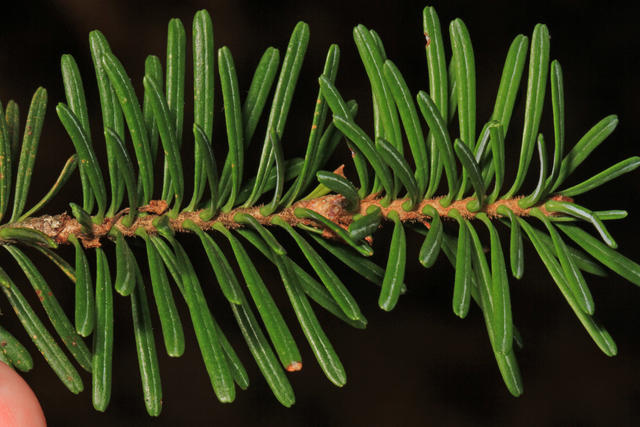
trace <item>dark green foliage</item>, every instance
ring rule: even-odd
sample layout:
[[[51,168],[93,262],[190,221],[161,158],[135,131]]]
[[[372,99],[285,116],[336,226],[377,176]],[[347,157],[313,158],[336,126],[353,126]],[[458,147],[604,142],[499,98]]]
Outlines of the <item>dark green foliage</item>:
[[[340,194],[346,199],[346,208],[350,211],[357,211],[360,205],[360,199],[356,187],[348,180],[342,176],[337,174],[325,171],[319,171],[316,175],[319,183],[324,185],[335,193]]]
[[[0,112],[0,218],[6,219],[10,199],[14,210],[0,227],[0,244],[12,255],[39,296],[50,323],[79,366],[91,372],[93,406],[104,412],[110,402],[114,343],[114,308],[123,296],[129,298],[144,400],[149,415],[159,416],[162,406],[161,376],[153,330],[158,317],[166,354],[177,358],[185,352],[185,327],[192,327],[214,392],[220,402],[233,402],[237,388],[249,387],[248,370],[215,318],[230,308],[249,351],[277,400],[288,407],[296,400],[286,372],[301,370],[303,353],[292,329],[299,327],[324,374],[338,387],[346,384],[346,371],[315,312],[315,304],[357,329],[368,323],[349,286],[340,279],[325,256],[330,254],[379,288],[378,306],[386,311],[393,309],[408,289],[404,283],[410,230],[425,235],[417,260],[430,269],[443,253],[455,268],[452,283],[452,311],[463,319],[476,306],[481,312],[500,373],[509,391],[517,397],[524,391],[512,343],[520,341],[513,319],[506,255],[496,222],[510,226],[509,271],[518,280],[524,273],[524,237],[528,239],[576,316],[606,356],[616,355],[616,346],[608,332],[593,318],[595,305],[583,272],[605,275],[604,266],[640,286],[640,265],[619,254],[604,221],[625,218],[626,211],[594,211],[570,200],[640,166],[640,157],[626,159],[576,185],[557,191],[566,179],[617,126],[617,116],[608,116],[593,127],[567,152],[562,68],[557,61],[550,61],[548,28],[538,23],[531,38],[518,34],[507,53],[493,112],[487,123],[478,123],[475,59],[468,30],[459,18],[449,26],[452,56],[447,63],[441,25],[433,8],[426,7],[423,16],[430,92],[412,92],[398,67],[387,56],[380,35],[360,24],[353,30],[354,41],[370,83],[374,122],[371,136],[356,122],[357,102],[344,100],[338,88],[339,47],[330,45],[323,69],[317,71],[319,87],[303,158],[287,158],[288,144],[295,139],[284,132],[309,40],[309,27],[302,21],[295,26],[280,67],[280,52],[271,46],[264,51],[248,88],[238,79],[230,48],[218,48],[216,68],[212,19],[206,11],[196,12],[193,23],[193,122],[184,134],[187,34],[180,19],[169,22],[165,70],[157,56],[147,56],[144,76],[131,79],[102,34],[94,30],[89,37],[102,114],[102,140],[92,137],[83,81],[73,57],[64,54],[61,63],[66,101],[55,108],[75,150],[49,191],[30,210],[25,210],[48,94],[40,87],[33,96],[21,145],[18,106],[10,100]],[[84,389],[79,374],[9,276],[0,267],[0,285],[25,329],[63,383],[75,394]],[[36,249],[54,262],[75,285],[74,320],[67,319],[31,256],[18,245]],[[528,72],[519,160],[513,184],[504,193],[508,131],[528,57]],[[68,182],[77,167],[82,188],[82,206],[70,202],[72,217],[32,217]],[[19,369],[30,370],[33,362],[25,348],[0,326],[0,338],[5,342],[0,359]],[[373,238],[386,220],[394,225],[384,269],[368,258],[373,254]],[[179,236],[181,232],[195,233],[212,269],[198,273]],[[341,141],[351,150],[356,184],[327,162]],[[267,283],[260,264],[269,264],[278,273],[291,307],[279,307],[271,293],[276,284]],[[553,150],[539,131],[549,79],[553,127]],[[264,135],[256,171],[247,170],[248,149],[257,131]],[[74,245],[74,267],[53,250],[63,243]],[[538,178],[533,192],[517,197],[527,176]],[[221,294],[222,308],[205,297],[204,285]],[[214,112],[224,110],[225,131],[213,129]],[[193,171],[183,166],[184,145],[194,153]],[[587,222],[597,230],[599,240],[570,222]],[[62,218],[69,223],[66,233],[57,234],[51,223]],[[242,237],[263,254],[255,260],[238,237]],[[292,308],[298,324],[288,325],[281,311]],[[106,167],[103,172],[96,145],[105,143]],[[221,105],[213,104],[216,75],[220,82]],[[309,266],[302,266],[292,253],[297,246]],[[436,193],[445,175],[447,192],[440,198]],[[180,319],[179,305],[186,305],[189,319]],[[115,244],[115,261],[102,247]],[[278,74],[269,112],[264,112]],[[96,254],[92,273],[87,251]],[[536,143],[540,162],[531,162]],[[93,339],[91,352],[81,337]],[[477,229],[487,227],[488,241]],[[581,248],[569,246],[562,233]],[[257,128],[264,115],[267,129]],[[153,188],[156,177],[163,187]]]
[[[35,160],[45,116],[48,95],[46,89],[40,87],[36,91],[32,99],[28,114],[20,152],[19,162],[14,174],[7,172],[8,186],[11,182],[11,175],[15,176],[14,203],[12,212],[10,222],[17,220],[23,212],[31,181]],[[3,144],[6,150],[8,144]],[[5,153],[8,159],[8,153]]]
[[[113,293],[108,261],[103,250],[99,248],[95,250],[96,256],[96,277],[95,282],[96,318],[95,329],[93,337],[92,384],[92,400],[94,408],[99,411],[105,411],[109,403],[111,395],[114,332]]]
[[[390,214],[390,218],[394,221],[394,229],[387,262],[386,269],[378,302],[380,308],[389,311],[394,308],[400,295],[403,282],[406,263],[406,239],[403,225],[397,213],[394,212]]]

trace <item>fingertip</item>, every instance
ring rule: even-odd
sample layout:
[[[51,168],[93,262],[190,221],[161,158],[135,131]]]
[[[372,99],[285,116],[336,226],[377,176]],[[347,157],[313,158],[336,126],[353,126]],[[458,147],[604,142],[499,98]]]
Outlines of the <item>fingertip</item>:
[[[13,427],[42,427],[46,426],[46,421],[40,404],[35,394],[23,378],[7,364],[0,362],[0,426]]]

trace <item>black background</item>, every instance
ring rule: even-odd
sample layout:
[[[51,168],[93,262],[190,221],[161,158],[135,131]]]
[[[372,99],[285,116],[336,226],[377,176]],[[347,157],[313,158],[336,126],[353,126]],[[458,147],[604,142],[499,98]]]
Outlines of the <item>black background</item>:
[[[505,390],[495,365],[479,310],[474,306],[466,320],[460,320],[450,311],[453,271],[444,259],[428,272],[415,261],[420,240],[410,236],[406,283],[410,291],[390,314],[377,309],[376,289],[334,263],[342,278],[351,287],[370,323],[365,331],[352,330],[319,310],[319,317],[347,369],[348,384],[337,390],[322,374],[298,329],[293,328],[303,351],[304,371],[290,376],[298,401],[290,410],[278,405],[260,375],[222,298],[208,279],[212,275],[204,257],[193,255],[217,317],[246,364],[253,384],[227,406],[215,401],[190,327],[186,327],[187,347],[182,359],[160,358],[165,404],[160,418],[152,420],[145,412],[141,394],[128,301],[117,295],[113,390],[110,406],[104,415],[93,410],[90,399],[90,376],[84,375],[86,391],[75,397],[65,389],[28,340],[5,300],[0,301],[1,323],[29,345],[37,366],[24,376],[33,387],[52,426],[93,425],[310,425],[398,426],[407,425],[636,425],[640,419],[640,334],[637,330],[640,290],[614,274],[607,278],[588,277],[596,303],[596,314],[617,340],[619,355],[609,359],[597,349],[566,304],[534,252],[527,250],[525,278],[511,281],[514,317],[526,344],[519,355],[526,393],[516,400]],[[49,89],[49,106],[30,201],[39,199],[73,149],[56,118],[53,106],[64,99],[58,61],[63,53],[73,53],[84,76],[94,132],[100,127],[97,98],[87,40],[89,30],[100,28],[140,89],[145,55],[152,53],[164,58],[167,20],[181,17],[189,33],[194,11],[206,7],[213,17],[216,46],[228,45],[233,52],[241,86],[244,90],[263,50],[270,44],[283,50],[297,20],[309,22],[312,39],[283,142],[287,156],[302,155],[324,56],[331,42],[342,47],[342,60],[337,83],[346,98],[356,98],[362,107],[357,119],[367,130],[371,115],[369,87],[352,40],[351,29],[359,22],[378,31],[389,55],[404,74],[412,91],[428,88],[421,19],[424,3],[379,1],[274,2],[216,1],[150,2],[61,0],[24,2],[20,6],[4,5],[0,14],[0,98],[18,100],[24,117],[32,93],[39,84]],[[508,43],[520,32],[529,35],[537,21],[547,23],[552,37],[551,55],[563,65],[566,95],[566,135],[570,146],[601,117],[614,112],[620,116],[620,127],[569,180],[573,184],[626,157],[638,154],[637,125],[639,116],[637,10],[620,2],[561,1],[454,1],[434,2],[445,32],[449,21],[460,16],[469,28],[475,50],[478,81],[478,122],[485,121],[491,111]],[[638,213],[640,181],[636,172],[579,199],[593,209],[627,208],[632,215],[609,226],[624,254],[640,260]],[[40,259],[43,272],[67,310],[72,313],[71,286],[61,274]],[[80,201],[80,189],[71,182],[47,209],[47,213],[61,212],[69,201]],[[508,154],[514,174],[523,99],[515,112]],[[272,267],[260,265],[283,308],[288,306]],[[382,262],[389,235],[387,228],[376,241],[377,261]],[[29,286],[4,254],[1,263],[25,286]],[[216,132],[223,136],[222,107],[217,103]],[[548,108],[542,131],[551,139]],[[336,167],[347,155],[342,150],[334,160]],[[294,315],[286,308],[285,315],[295,324]],[[186,123],[190,121],[188,99]],[[188,324],[185,308],[182,321]]]

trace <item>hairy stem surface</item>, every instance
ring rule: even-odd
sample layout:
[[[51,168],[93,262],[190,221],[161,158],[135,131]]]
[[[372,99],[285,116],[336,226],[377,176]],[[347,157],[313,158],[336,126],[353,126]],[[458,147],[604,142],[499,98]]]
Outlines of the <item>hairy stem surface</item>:
[[[502,217],[496,212],[499,206],[504,205],[513,211],[516,216],[528,217],[532,208],[536,207],[548,217],[556,214],[545,210],[544,205],[548,200],[542,201],[539,205],[527,209],[520,208],[518,202],[522,197],[500,200],[486,205],[478,211],[470,211],[466,205],[475,198],[471,197],[456,201],[445,207],[441,206],[438,198],[423,200],[414,210],[406,211],[401,207],[407,199],[397,199],[388,204],[383,204],[383,199],[373,196],[363,199],[360,203],[359,210],[347,211],[345,198],[340,195],[327,195],[313,199],[300,201],[276,214],[293,226],[300,224],[320,229],[326,238],[338,238],[335,234],[313,220],[297,218],[294,214],[295,208],[305,208],[314,211],[346,229],[353,221],[356,214],[364,215],[370,206],[378,206],[386,220],[390,212],[395,211],[402,222],[411,222],[429,224],[431,217],[421,212],[426,205],[434,207],[442,218],[450,218],[449,213],[453,208],[466,219],[472,219],[480,212],[486,213],[491,219]],[[18,227],[34,229],[43,233],[59,244],[70,244],[69,236],[73,234],[78,237],[86,248],[100,247],[104,238],[109,238],[110,230],[115,227],[126,236],[134,236],[137,228],[144,228],[147,233],[157,233],[156,227],[152,224],[155,219],[169,212],[169,206],[164,200],[154,200],[139,209],[140,214],[130,227],[125,226],[122,221],[129,209],[123,210],[114,216],[105,218],[102,223],[93,225],[92,234],[83,232],[80,223],[66,212],[56,215],[46,215],[8,224],[3,227]],[[225,213],[221,213],[209,220],[203,221],[200,217],[201,210],[182,212],[167,222],[175,232],[186,233],[192,232],[182,226],[185,220],[190,220],[203,230],[213,229],[215,223],[219,223],[230,229],[243,227],[233,219],[237,213],[245,213],[251,215],[264,225],[270,225],[273,215],[264,216],[260,212],[261,205],[248,208],[237,208]],[[569,200],[569,198],[554,195],[553,200]]]

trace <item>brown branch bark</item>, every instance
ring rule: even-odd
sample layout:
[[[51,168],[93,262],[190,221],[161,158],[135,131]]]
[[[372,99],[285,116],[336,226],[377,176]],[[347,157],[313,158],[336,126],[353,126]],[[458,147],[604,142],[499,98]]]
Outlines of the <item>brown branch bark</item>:
[[[201,211],[183,212],[169,220],[169,225],[174,231],[183,233],[190,232],[181,225],[188,219],[204,230],[211,230],[216,223],[220,223],[227,228],[234,229],[243,226],[233,220],[235,214],[243,212],[251,215],[264,225],[270,225],[273,216],[278,215],[291,225],[303,224],[321,229],[326,238],[337,238],[334,234],[313,220],[301,219],[294,215],[294,210],[299,207],[313,210],[346,229],[351,223],[355,214],[365,214],[369,206],[378,206],[385,220],[390,211],[396,211],[403,222],[415,222],[428,224],[432,218],[422,213],[422,209],[427,205],[433,206],[444,219],[449,218],[450,210],[455,209],[465,218],[472,219],[480,212],[484,212],[491,218],[502,217],[496,212],[499,206],[504,205],[511,209],[517,216],[528,216],[531,209],[521,209],[518,204],[520,197],[499,201],[486,205],[479,212],[471,212],[466,207],[473,197],[456,201],[446,208],[441,206],[439,198],[423,200],[415,210],[407,212],[401,206],[407,199],[396,199],[386,206],[381,205],[382,199],[373,196],[363,199],[358,212],[350,212],[345,207],[345,198],[340,195],[327,195],[313,199],[300,201],[274,215],[264,216],[260,213],[260,206],[249,208],[238,208],[226,213],[220,213],[209,221],[203,221],[199,215]],[[30,218],[24,221],[5,225],[4,227],[20,227],[33,229],[41,232],[53,239],[57,244],[69,244],[69,234],[75,234],[87,248],[101,246],[102,239],[108,238],[111,230],[114,226],[126,236],[133,236],[138,228],[143,227],[147,233],[157,233],[152,221],[168,212],[169,206],[164,200],[155,200],[139,209],[140,214],[130,227],[123,225],[122,219],[128,210],[124,210],[114,217],[107,218],[100,224],[94,224],[91,234],[84,233],[81,226],[76,219],[66,213]],[[547,216],[556,215],[543,209],[546,200],[536,206]],[[562,196],[553,196],[554,200],[568,200]]]

